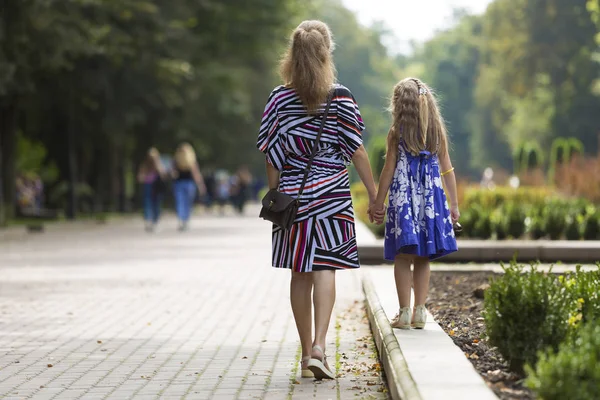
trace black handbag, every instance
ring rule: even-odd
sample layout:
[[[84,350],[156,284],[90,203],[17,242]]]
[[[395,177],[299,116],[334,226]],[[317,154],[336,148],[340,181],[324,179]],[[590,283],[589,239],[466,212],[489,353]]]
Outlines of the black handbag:
[[[327,118],[333,95],[333,90],[328,95],[326,107],[316,139],[315,143],[312,149],[309,160],[305,169],[303,179],[298,194],[297,199],[291,196],[280,192],[276,189],[269,190],[262,200],[262,207],[259,217],[271,222],[283,229],[288,230],[293,225],[298,211],[300,199],[302,195],[313,161],[318,149],[318,144]]]

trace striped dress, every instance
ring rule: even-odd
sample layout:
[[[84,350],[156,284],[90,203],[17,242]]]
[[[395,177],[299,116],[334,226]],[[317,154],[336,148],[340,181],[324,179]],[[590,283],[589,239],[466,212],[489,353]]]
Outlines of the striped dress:
[[[362,144],[361,132],[365,129],[356,101],[350,91],[342,85],[336,85],[327,120],[318,146],[318,150],[302,196],[296,221],[290,230],[282,230],[274,224],[272,235],[272,267],[292,269],[298,272],[308,272],[329,269],[350,269],[359,267],[354,218],[347,168],[354,153]],[[303,174],[323,116],[325,103],[317,115],[309,115],[294,90],[280,85],[270,95],[262,119],[256,147],[265,154],[268,162],[280,171],[279,191],[297,197]]]

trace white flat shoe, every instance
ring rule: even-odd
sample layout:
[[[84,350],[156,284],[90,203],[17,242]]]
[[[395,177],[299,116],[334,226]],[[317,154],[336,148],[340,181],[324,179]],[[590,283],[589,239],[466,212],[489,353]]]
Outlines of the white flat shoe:
[[[307,363],[310,361],[311,357],[312,356],[305,356],[307,357],[303,357],[301,363],[301,377],[304,378],[314,378],[314,374],[307,366],[307,369],[302,368],[302,366],[305,362]]]
[[[411,329],[411,311],[409,307],[404,307],[406,308],[401,308],[399,313],[390,321],[393,328],[404,329]]]
[[[320,360],[317,358],[311,358],[308,363],[308,369],[314,374],[314,378],[318,380],[327,379],[335,379],[335,375],[329,370],[325,364],[326,362],[326,356],[324,352],[320,346],[316,345],[317,346],[313,346],[313,351],[318,351],[322,353],[324,359]]]
[[[415,308],[414,316],[413,325],[416,329],[423,329],[425,326],[427,318],[427,311],[425,306],[423,305],[416,305]]]

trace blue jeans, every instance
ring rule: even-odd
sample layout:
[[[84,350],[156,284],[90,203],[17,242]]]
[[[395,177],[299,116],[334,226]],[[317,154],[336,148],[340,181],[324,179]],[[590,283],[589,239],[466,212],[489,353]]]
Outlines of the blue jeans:
[[[145,183],[143,186],[143,199],[144,219],[150,222],[157,223],[160,217],[161,209],[162,196],[154,194],[154,189],[152,183]]]
[[[195,197],[197,188],[193,180],[178,180],[174,182],[174,186],[175,208],[178,216],[181,221],[186,222],[189,220],[191,213],[192,207]]]

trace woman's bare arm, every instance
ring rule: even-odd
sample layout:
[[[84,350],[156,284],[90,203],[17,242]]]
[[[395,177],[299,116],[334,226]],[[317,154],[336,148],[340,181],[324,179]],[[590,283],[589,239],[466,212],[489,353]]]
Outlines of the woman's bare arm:
[[[265,160],[267,179],[267,181],[269,189],[276,189],[279,187],[279,183],[280,173],[266,158]]]
[[[194,180],[196,184],[201,195],[204,195],[206,192],[206,188],[203,176],[201,173],[197,164],[196,164],[192,167],[191,172]]]
[[[375,181],[374,182],[372,171],[367,152],[363,145],[361,145],[354,154],[352,158],[353,163],[361,180],[366,188],[369,197],[370,203],[374,201],[377,195]]]

